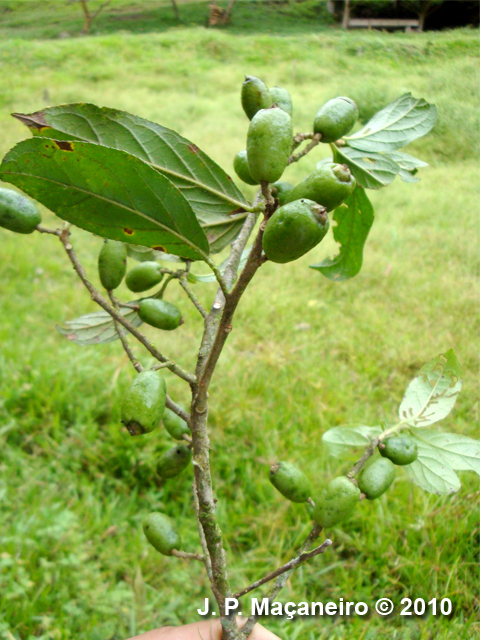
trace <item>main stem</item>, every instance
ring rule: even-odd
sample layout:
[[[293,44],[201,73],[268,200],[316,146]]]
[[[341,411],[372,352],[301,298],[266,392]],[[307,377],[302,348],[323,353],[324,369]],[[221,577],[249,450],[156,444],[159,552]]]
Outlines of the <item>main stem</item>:
[[[219,290],[209,314],[205,319],[204,331],[198,356],[196,370],[196,382],[192,385],[192,400],[190,426],[192,433],[194,464],[195,491],[198,504],[197,514],[199,523],[203,532],[211,566],[211,587],[220,611],[224,640],[237,640],[241,637],[234,617],[225,615],[225,598],[231,595],[227,572],[226,554],[224,549],[222,533],[215,516],[216,506],[213,491],[209,457],[208,414],[208,389],[219,358],[232,327],[233,316],[243,293],[258,269],[264,261],[262,257],[262,241],[263,230],[261,225],[246,264],[233,288],[225,294],[224,290]],[[257,220],[254,214],[249,214],[239,236],[232,246],[231,254],[224,273],[224,279],[228,287],[233,285],[242,253]]]

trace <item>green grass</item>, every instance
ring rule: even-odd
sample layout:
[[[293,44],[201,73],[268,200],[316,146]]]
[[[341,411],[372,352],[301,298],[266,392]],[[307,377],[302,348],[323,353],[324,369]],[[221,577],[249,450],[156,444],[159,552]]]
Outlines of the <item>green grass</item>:
[[[116,0],[104,8],[92,22],[90,33],[94,35],[117,33],[156,33],[188,26],[207,26],[210,12],[210,2],[191,0],[178,0],[179,19],[177,21],[170,0]],[[304,0],[300,3],[296,2],[266,3],[259,0],[238,0],[233,11],[230,24],[226,27],[214,27],[213,30],[221,29],[236,34],[255,34],[260,32],[286,35],[317,32],[336,24],[335,20],[326,10],[326,5],[315,0]],[[83,11],[78,3],[55,0],[0,0],[0,37],[42,38],[75,37],[82,35],[85,21]],[[105,3],[100,0],[90,0],[89,5],[93,14]],[[225,9],[228,3],[220,1],[218,5]]]
[[[431,136],[412,145],[410,151],[430,163],[416,186],[396,182],[387,190],[371,193],[377,219],[367,243],[363,271],[354,280],[336,285],[306,268],[334,251],[331,238],[298,262],[283,266],[266,263],[242,302],[210,393],[212,463],[220,522],[227,542],[232,586],[237,589],[284,562],[310,526],[303,507],[285,502],[267,482],[268,463],[282,458],[299,463],[317,487],[349,466],[326,457],[320,435],[333,425],[393,419],[406,385],[424,362],[453,346],[464,367],[464,389],[444,428],[478,438],[478,132],[477,128],[478,46],[476,35],[469,31],[425,35],[342,33],[302,36],[237,36],[196,28],[155,35],[113,35],[57,41],[4,38],[0,43],[0,155],[27,134],[8,114],[12,111],[27,112],[61,102],[88,101],[132,111],[182,132],[231,172],[234,153],[244,147],[247,124],[239,103],[239,87],[245,73],[288,87],[294,99],[296,131],[309,131],[315,110],[327,99],[344,93],[358,100],[363,118],[406,90],[437,104],[440,118]],[[149,510],[162,509],[177,520],[187,549],[198,549],[196,528],[191,516],[191,472],[160,487],[155,479],[155,455],[167,440],[163,433],[132,439],[119,427],[119,402],[133,374],[118,345],[79,348],[63,339],[53,325],[94,309],[54,238],[37,235],[21,237],[2,231],[0,267],[0,638],[7,640],[120,640],[161,625],[192,622],[209,591],[207,579],[198,566],[163,557],[147,546],[140,521]],[[478,638],[478,477],[462,472],[462,490],[452,497],[431,496],[415,488],[401,471],[387,497],[360,506],[352,520],[331,532],[334,547],[298,571],[282,594],[281,601],[362,600],[372,605],[377,598],[390,597],[398,607],[403,597],[451,597],[455,608],[452,618],[378,618],[270,620],[265,623],[285,640],[412,640]],[[152,329],[148,334],[184,367],[192,368],[201,322],[175,286],[167,298],[181,307],[187,322],[166,340]],[[89,273],[94,279],[100,240],[75,229],[73,239]],[[296,182],[327,152],[319,148],[285,173],[285,178]],[[166,373],[169,391],[178,401],[188,401],[184,384]],[[215,287],[197,285],[196,292],[208,303]],[[54,215],[45,213],[46,222],[55,225]]]

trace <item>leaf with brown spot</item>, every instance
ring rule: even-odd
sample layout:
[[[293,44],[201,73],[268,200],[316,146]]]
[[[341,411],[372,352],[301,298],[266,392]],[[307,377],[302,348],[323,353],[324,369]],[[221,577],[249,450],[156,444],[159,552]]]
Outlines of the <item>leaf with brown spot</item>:
[[[168,179],[139,158],[118,150],[86,142],[76,142],[68,154],[41,136],[20,143],[6,155],[0,167],[0,179],[12,183],[43,204],[63,219],[79,227],[103,237],[149,247],[161,245],[169,253],[193,260],[203,260],[209,253],[209,245],[205,234],[200,226],[190,205],[177,187]]]
[[[157,124],[122,111],[85,104],[71,104],[48,108],[32,114],[13,114],[16,118],[28,126],[34,135],[58,139],[83,140],[125,151],[148,163],[175,184],[190,204],[201,226],[208,236],[212,253],[219,252],[236,238],[243,224],[249,204],[227,173],[196,145],[174,131]]]

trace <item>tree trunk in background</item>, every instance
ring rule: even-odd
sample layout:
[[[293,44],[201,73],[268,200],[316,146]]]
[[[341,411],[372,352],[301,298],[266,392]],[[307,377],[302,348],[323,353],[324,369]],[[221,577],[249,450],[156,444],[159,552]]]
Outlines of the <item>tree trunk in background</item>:
[[[179,12],[177,2],[176,4],[176,0],[172,0],[173,9],[175,17],[177,20],[178,22],[180,19]]]
[[[224,22],[225,25],[229,23],[230,21],[231,14],[236,1],[237,0],[230,0],[230,1],[227,7],[225,15]]]
[[[92,21],[92,17],[88,8],[87,1],[88,0],[80,0],[82,8],[84,13],[85,19],[85,23],[82,32],[86,34],[90,32],[91,23]]]
[[[345,4],[342,23],[342,28],[347,29],[348,29],[348,25],[350,16],[350,0],[345,0]]]

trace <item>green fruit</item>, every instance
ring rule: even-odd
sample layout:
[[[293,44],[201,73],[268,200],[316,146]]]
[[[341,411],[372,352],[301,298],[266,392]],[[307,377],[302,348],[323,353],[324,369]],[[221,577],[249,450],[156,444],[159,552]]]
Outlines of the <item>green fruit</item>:
[[[272,98],[272,103],[275,103],[278,107],[282,109],[292,117],[293,115],[293,106],[291,97],[289,93],[286,89],[279,87],[275,87],[269,90]]]
[[[407,436],[400,436],[388,438],[384,441],[385,448],[379,448],[380,453],[383,457],[387,458],[396,465],[402,466],[411,464],[418,458],[418,448],[416,442],[411,438]]]
[[[0,226],[17,233],[26,234],[32,233],[41,222],[41,215],[36,206],[32,201],[21,194],[15,191],[8,189],[0,188]]]
[[[293,189],[287,197],[287,202],[305,198],[312,200],[325,207],[327,211],[331,211],[341,205],[350,195],[353,191],[356,185],[356,180],[352,175],[347,165],[333,163],[329,163],[318,168],[308,176]]]
[[[133,292],[142,292],[151,288],[160,282],[163,277],[163,273],[161,273],[161,267],[159,263],[152,261],[146,261],[138,264],[129,271],[126,277],[126,286]]]
[[[130,386],[124,397],[121,409],[121,413],[122,421],[125,425],[132,436],[140,435],[151,432],[157,427],[161,420],[165,409],[166,395],[166,386],[165,381],[161,374],[157,371],[148,370],[139,373]]]
[[[358,485],[360,489],[366,496],[369,500],[373,500],[379,497],[389,488],[393,481],[396,473],[395,466],[388,458],[378,458],[363,469],[358,478]]]
[[[143,526],[143,530],[147,539],[154,548],[164,555],[168,556],[171,555],[173,550],[179,550],[181,547],[181,539],[173,524],[172,520],[167,516],[160,512],[153,512],[148,515],[144,521]]]
[[[106,239],[99,254],[98,263],[99,276],[103,287],[108,290],[114,290],[120,285],[126,272],[127,250],[126,246],[121,242]]]
[[[268,87],[258,78],[250,76],[246,76],[242,86],[241,97],[242,106],[248,118],[251,120],[259,110],[269,108],[272,104],[272,99]]]
[[[161,455],[157,465],[157,473],[162,478],[170,478],[179,475],[190,463],[192,457],[192,453],[189,447],[186,444],[182,443],[166,451]]]
[[[167,408],[164,413],[162,421],[165,428],[172,437],[177,440],[183,440],[183,435],[190,435],[190,430],[187,423],[179,416],[169,409]],[[180,405],[183,410],[185,408],[181,405]]]
[[[329,101],[320,108],[315,117],[314,122],[314,132],[322,135],[321,142],[326,143],[332,143],[344,136],[350,131],[358,118],[358,108],[354,101],[347,97],[339,97]]]
[[[310,495],[310,484],[305,474],[292,464],[288,462],[280,462],[275,464],[270,468],[269,477],[270,481],[277,490],[290,501],[298,503],[306,502]]]
[[[267,223],[265,228],[262,242],[264,251],[268,259],[277,263],[286,263],[297,259],[315,247],[325,236],[329,227],[329,222],[325,208],[310,200],[304,199],[289,203],[277,209]]]
[[[286,203],[287,198],[289,193],[295,188],[291,183],[278,181],[272,185],[272,193],[274,197],[278,199],[280,207],[281,206]]]
[[[138,313],[143,322],[162,330],[173,330],[179,327],[183,320],[180,310],[174,305],[161,299],[149,298],[151,299],[145,299],[140,302]]]
[[[341,476],[334,479],[327,484],[318,497],[316,501],[312,516],[313,520],[319,525],[323,527],[332,527],[347,518],[354,510],[360,498],[360,491],[346,476]]]
[[[247,138],[247,156],[250,173],[254,180],[275,183],[281,176],[286,167],[292,149],[293,131],[291,117],[284,111],[276,106],[268,109],[263,109],[256,114],[250,123]]]
[[[254,180],[251,175],[250,172],[247,159],[247,154],[246,149],[237,153],[234,159],[234,164],[233,162],[234,169],[240,179],[247,184],[252,185],[256,185],[260,183]]]

